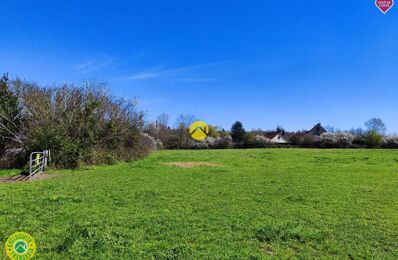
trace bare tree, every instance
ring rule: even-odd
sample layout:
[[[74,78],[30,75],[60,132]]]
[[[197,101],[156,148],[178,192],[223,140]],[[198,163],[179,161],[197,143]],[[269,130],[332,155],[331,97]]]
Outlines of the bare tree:
[[[191,140],[189,132],[189,127],[196,119],[195,115],[189,114],[181,114],[176,120],[176,124],[178,131],[178,136],[180,147],[187,147],[192,140]]]
[[[157,122],[160,127],[166,127],[164,128],[168,127],[169,119],[169,115],[165,113],[160,114],[157,118]]]
[[[373,118],[366,122],[365,121],[365,125],[368,131],[373,132],[380,133],[378,134],[383,134],[385,133],[387,129],[386,126],[383,121],[379,118]]]
[[[181,125],[185,127],[185,128],[189,128],[189,127],[196,119],[196,117],[194,115],[190,114],[181,114],[176,120],[176,126],[177,128],[181,126]]]
[[[23,124],[23,119],[22,110],[18,101],[18,98],[14,92],[11,88],[7,73],[6,75],[5,73],[0,80],[0,155],[4,152],[7,147],[12,148],[26,148],[23,141],[24,137],[24,133],[22,128]]]

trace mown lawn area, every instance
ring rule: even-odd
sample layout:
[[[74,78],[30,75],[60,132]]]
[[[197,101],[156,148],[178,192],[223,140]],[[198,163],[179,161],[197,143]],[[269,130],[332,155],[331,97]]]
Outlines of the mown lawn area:
[[[0,259],[5,258],[4,241],[16,231],[25,231],[33,236],[38,246],[37,259],[94,259],[175,258],[182,259],[253,258],[312,258],[316,257],[356,259],[372,258],[387,259],[398,259],[398,150],[327,150],[305,149],[259,149],[245,150],[160,151],[141,161],[72,171],[60,171],[55,178],[26,183],[0,184]],[[187,168],[163,165],[168,162],[209,162],[216,165]]]
[[[6,170],[0,169],[0,177],[4,177],[13,176],[20,174],[22,171],[23,170],[15,169],[8,169]]]

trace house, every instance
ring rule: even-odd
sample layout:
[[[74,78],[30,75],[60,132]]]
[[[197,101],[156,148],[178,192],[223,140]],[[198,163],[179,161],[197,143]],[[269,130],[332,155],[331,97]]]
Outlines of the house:
[[[264,135],[269,141],[269,143],[282,144],[286,144],[297,143],[297,140],[305,138],[305,137],[313,139],[314,138],[319,138],[322,134],[327,132],[327,130],[323,127],[322,127],[321,123],[317,123],[311,130],[307,131],[301,131],[293,133],[294,132],[286,132],[282,129],[280,128],[276,131],[269,132],[265,132]]]
[[[270,143],[283,144],[287,144],[291,143],[287,136],[285,135],[284,131],[279,131],[275,132],[269,132],[265,134],[265,137],[268,139]]]
[[[270,143],[285,144],[289,144],[290,142],[287,137],[286,137],[281,133],[277,133],[270,141]]]
[[[316,124],[311,130],[309,130],[305,135],[305,137],[312,137],[319,138],[322,134],[327,132],[327,130],[321,126],[321,123]]]

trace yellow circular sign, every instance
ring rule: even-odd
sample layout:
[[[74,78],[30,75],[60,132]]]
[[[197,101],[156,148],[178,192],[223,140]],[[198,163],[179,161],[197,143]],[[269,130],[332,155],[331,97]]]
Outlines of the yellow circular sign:
[[[207,136],[209,132],[209,128],[208,128],[207,124],[201,121],[196,121],[191,125],[189,130],[192,138],[196,140],[204,140]]]
[[[35,255],[36,251],[36,245],[34,240],[29,234],[22,232],[16,232],[7,239],[5,246],[6,252],[10,259],[26,260],[30,259]]]

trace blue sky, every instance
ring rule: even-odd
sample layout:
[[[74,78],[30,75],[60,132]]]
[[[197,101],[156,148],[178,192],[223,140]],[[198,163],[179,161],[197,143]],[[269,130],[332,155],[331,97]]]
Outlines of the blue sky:
[[[34,1],[0,0],[2,11],[0,22],[2,29],[0,40],[0,71],[45,85],[66,82],[80,83],[82,79],[93,79],[107,82],[115,96],[136,97],[140,100],[140,109],[147,111],[148,120],[163,112],[170,114],[172,122],[180,113],[193,114],[204,121],[227,128],[236,120],[241,120],[247,129],[257,128],[272,129],[280,124],[288,130],[308,129],[317,122],[343,129],[363,126],[364,122],[372,117],[379,117],[384,120],[390,132],[398,132],[398,6],[394,6],[385,16],[376,8],[373,0],[333,1],[150,1]]]

